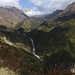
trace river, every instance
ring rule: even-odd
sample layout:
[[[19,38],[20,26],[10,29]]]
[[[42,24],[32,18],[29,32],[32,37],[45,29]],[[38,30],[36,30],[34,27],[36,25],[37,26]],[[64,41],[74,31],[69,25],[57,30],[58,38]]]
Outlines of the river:
[[[36,57],[41,61],[42,61],[44,60],[40,58],[38,54],[37,56],[35,52],[35,47],[33,39],[29,38],[31,40],[33,48],[33,50],[32,54]]]
[[[36,49],[35,48],[34,42],[32,38],[28,37],[29,38],[32,43],[33,49],[32,54],[36,57],[41,61],[42,61],[44,60],[40,58],[40,56],[35,53]],[[27,36],[28,35],[24,34],[25,37],[27,37]]]

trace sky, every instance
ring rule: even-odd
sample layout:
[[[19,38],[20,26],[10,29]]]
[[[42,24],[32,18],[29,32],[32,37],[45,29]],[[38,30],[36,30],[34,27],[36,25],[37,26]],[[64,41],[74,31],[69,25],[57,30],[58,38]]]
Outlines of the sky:
[[[0,0],[0,6],[5,6],[3,7],[8,6],[12,6],[16,7],[20,9],[23,9],[26,8],[31,10],[25,14],[29,15],[27,16],[39,15],[43,14],[47,14],[51,13],[56,10],[63,10],[70,4],[75,1],[75,0]]]

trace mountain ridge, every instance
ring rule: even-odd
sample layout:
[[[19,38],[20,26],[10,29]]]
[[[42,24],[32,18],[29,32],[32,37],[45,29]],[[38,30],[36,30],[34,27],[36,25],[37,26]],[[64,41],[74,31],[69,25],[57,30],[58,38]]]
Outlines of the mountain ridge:
[[[24,12],[19,9],[15,7],[0,7],[0,23],[1,23],[6,26],[9,27],[13,28],[15,26],[20,22],[29,17],[23,13]]]
[[[38,24],[37,24],[36,28],[32,28],[36,25],[36,23],[39,23],[41,19],[33,17],[32,18],[26,17],[21,19],[25,19],[20,22],[16,21],[18,22],[17,28],[20,28],[18,29],[11,29],[12,24],[8,29],[8,27],[7,25],[5,26],[4,27],[2,23],[0,26],[0,67],[7,67],[13,71],[14,70],[15,72],[18,71],[19,75],[51,75],[56,74],[61,75],[59,74],[68,75],[66,74],[72,75],[71,72],[69,72],[71,69],[71,65],[75,65],[75,33],[75,2],[70,5],[63,11],[55,16],[48,20],[43,22],[39,27]],[[40,56],[41,59],[43,59],[43,61],[38,60],[32,53],[33,47],[34,49],[33,45],[35,45],[35,49],[36,55]],[[31,32],[24,32],[26,29],[24,31],[25,26],[27,27],[30,29],[28,31],[30,30],[31,24],[32,24]],[[14,13],[14,10],[9,10],[9,8],[7,8],[10,14],[11,11],[12,13],[17,14],[15,13],[20,14],[20,12],[17,13],[17,12]],[[26,25],[25,24],[22,28],[23,23],[26,23]],[[24,17],[24,14],[21,14],[22,17]],[[27,24],[30,24],[29,27],[27,26]],[[29,39],[30,37],[31,39],[31,40]],[[1,8],[4,9],[6,8]],[[15,23],[15,25],[14,28],[16,25]]]
[[[31,34],[29,33],[33,34],[34,35],[35,30],[38,30],[38,34],[37,34],[38,36],[40,32],[39,31],[49,32],[51,30],[57,26],[58,26],[62,23],[67,20],[68,21],[70,19],[75,17],[75,2],[74,2],[70,5],[64,10],[60,13],[48,20],[39,25],[36,29],[31,31],[31,32],[28,33]],[[72,9],[71,10],[71,8],[72,8]],[[70,12],[71,11],[73,12]],[[67,14],[68,14],[68,15],[67,16]],[[65,21],[62,21],[63,20]],[[35,34],[36,34],[36,33],[35,32]]]
[[[64,55],[62,55],[63,50],[64,51],[68,53],[70,53],[71,57],[69,56],[71,59],[69,59],[69,61],[71,60],[75,61],[75,54],[74,56],[75,52],[75,39],[74,37],[75,33],[74,35],[75,27],[75,14],[74,10],[75,12],[75,8],[74,5],[75,7],[75,2],[73,3],[67,8],[63,11],[57,15],[50,19],[46,21],[39,26],[31,32],[29,33],[29,37],[30,36],[34,39],[36,50],[36,54],[40,55],[41,56],[47,55],[46,56],[50,58],[47,60],[48,61],[55,63],[56,62],[57,64],[59,60],[60,64],[62,62],[64,62],[68,59],[64,57]],[[61,52],[61,56],[60,57],[59,55],[57,59],[54,58],[57,57],[56,55],[58,54],[60,55]],[[59,59],[63,56],[64,60],[62,59],[63,60]],[[69,12],[72,11],[71,13]],[[68,11],[68,15],[67,13]],[[66,57],[68,57],[67,55]],[[53,60],[52,58],[53,56]],[[46,58],[45,60],[46,62]]]

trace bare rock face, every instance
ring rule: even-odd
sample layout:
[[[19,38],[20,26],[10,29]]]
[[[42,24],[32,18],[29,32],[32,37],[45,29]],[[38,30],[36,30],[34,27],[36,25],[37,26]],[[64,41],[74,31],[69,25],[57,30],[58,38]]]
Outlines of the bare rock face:
[[[75,75],[75,64],[74,64],[71,69],[71,73],[74,73]]]
[[[0,7],[0,24],[3,25],[7,26],[8,27],[15,27],[15,26],[26,18],[28,18],[28,16],[23,13],[24,12],[19,9],[15,7],[8,7],[10,8],[6,7]]]

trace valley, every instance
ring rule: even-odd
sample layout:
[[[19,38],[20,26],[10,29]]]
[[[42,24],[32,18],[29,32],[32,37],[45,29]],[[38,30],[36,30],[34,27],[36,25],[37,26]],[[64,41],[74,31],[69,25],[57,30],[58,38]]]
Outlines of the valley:
[[[71,75],[75,74],[75,0],[73,3],[69,5],[66,9],[62,10],[57,10],[50,14],[46,14],[43,16],[38,17],[36,16],[30,17],[26,15],[23,11],[15,7],[0,7],[0,72],[1,74],[4,70],[7,75],[11,75],[10,73],[12,72],[13,75]]]

